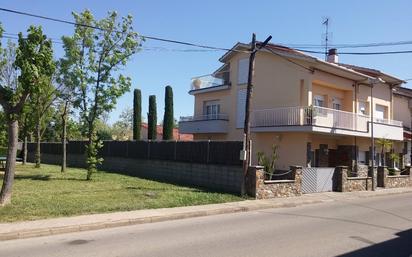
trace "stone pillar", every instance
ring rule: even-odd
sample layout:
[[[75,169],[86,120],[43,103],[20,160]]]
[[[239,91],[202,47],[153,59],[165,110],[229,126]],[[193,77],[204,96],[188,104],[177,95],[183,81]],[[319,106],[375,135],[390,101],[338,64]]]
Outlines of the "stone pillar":
[[[333,191],[342,192],[346,192],[347,190],[346,182],[347,180],[348,166],[337,166],[335,169],[334,175],[333,178]]]
[[[249,196],[257,198],[258,189],[264,184],[265,175],[263,166],[250,166],[246,177],[246,192]]]
[[[380,187],[386,187],[387,178],[388,174],[388,170],[386,166],[381,166],[377,168],[377,186]]]
[[[301,195],[302,193],[302,166],[290,166],[290,170],[292,171],[292,178],[294,178],[295,182],[296,191],[298,195]]]

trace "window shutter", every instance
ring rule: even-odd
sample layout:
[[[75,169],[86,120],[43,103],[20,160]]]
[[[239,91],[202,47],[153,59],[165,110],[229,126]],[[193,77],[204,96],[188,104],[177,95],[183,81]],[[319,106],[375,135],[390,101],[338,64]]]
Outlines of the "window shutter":
[[[245,89],[240,89],[242,90],[238,90],[237,97],[237,118],[236,127],[239,128],[243,128],[244,126],[245,113],[246,99],[246,94],[247,90]]]
[[[249,61],[247,58],[246,58],[244,59],[240,59],[238,63],[238,83],[236,84],[246,84],[248,80]]]

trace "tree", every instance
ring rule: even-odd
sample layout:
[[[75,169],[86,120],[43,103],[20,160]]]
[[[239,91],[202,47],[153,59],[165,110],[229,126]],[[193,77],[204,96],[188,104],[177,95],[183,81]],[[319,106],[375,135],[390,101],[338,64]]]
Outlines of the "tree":
[[[389,139],[383,138],[379,138],[376,140],[376,144],[381,148],[381,165],[384,166],[385,164],[385,157],[386,153],[385,152],[391,148],[392,144],[392,143]]]
[[[150,95],[149,98],[149,103],[148,122],[148,134],[147,138],[150,140],[156,140],[157,136],[157,119],[156,100],[156,96],[154,95]]]
[[[173,94],[172,87],[170,86],[166,86],[165,89],[165,107],[164,111],[163,128],[163,140],[172,140],[173,138],[174,119],[173,108]]]
[[[141,115],[141,92],[139,89],[135,89],[134,91],[133,110],[133,140],[140,140],[141,136],[141,124],[142,120]]]
[[[116,140],[128,140],[132,139],[133,134],[132,127],[134,112],[135,111],[130,108],[125,108],[120,115],[119,120],[113,124],[112,129],[112,138]]]
[[[0,46],[1,52],[0,67],[1,71],[0,86],[0,101],[5,113],[8,130],[8,147],[6,165],[2,188],[0,194],[0,205],[2,206],[11,203],[12,187],[14,179],[15,165],[17,151],[19,119],[24,105],[28,97],[39,90],[40,85],[49,79],[53,73],[54,69],[53,54],[51,41],[43,34],[41,27],[29,26],[27,38],[23,37],[22,33],[19,33],[18,44],[17,50],[9,44],[5,52]],[[15,68],[20,72],[18,74]],[[0,27],[0,35],[2,30]]]
[[[119,23],[117,12],[109,12],[108,17],[96,21],[91,12],[87,10],[79,14],[73,13],[74,18],[76,23],[84,25],[82,26],[76,26],[73,36],[69,37],[63,37],[65,55],[64,59],[71,65],[67,70],[69,76],[75,86],[76,91],[75,96],[74,106],[79,109],[79,113],[81,120],[86,126],[86,132],[88,140],[87,151],[87,180],[91,180],[93,172],[97,170],[97,166],[101,163],[103,159],[97,156],[99,148],[103,145],[97,136],[96,123],[104,112],[110,111],[115,107],[118,98],[130,89],[131,83],[131,79],[121,74],[120,69],[125,66],[133,54],[137,52],[140,46],[140,42],[138,34],[132,30],[132,16],[123,17]]]
[[[30,95],[29,99],[29,103],[31,114],[34,118],[35,122],[35,137],[36,141],[35,162],[35,167],[40,169],[41,161],[41,144],[42,136],[52,115],[53,111],[50,111],[50,108],[56,99],[58,95],[58,90],[53,83],[51,75],[50,77],[46,78],[38,85],[38,89]],[[55,68],[53,71],[49,71],[54,73]]]

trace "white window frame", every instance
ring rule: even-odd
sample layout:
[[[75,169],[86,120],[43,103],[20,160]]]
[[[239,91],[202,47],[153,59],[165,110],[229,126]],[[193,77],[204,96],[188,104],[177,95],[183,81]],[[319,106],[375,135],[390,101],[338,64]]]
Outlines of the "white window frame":
[[[367,102],[359,102],[358,105],[358,113],[362,115],[368,115],[368,106],[369,106]]]
[[[362,164],[366,164],[366,151],[358,151],[358,163]]]
[[[332,108],[336,110],[342,110],[342,100],[340,98],[334,97],[332,101]]]
[[[246,89],[239,89],[237,93],[237,100],[236,119],[236,128],[241,129],[239,128],[244,128],[245,111],[246,99]]]
[[[249,63],[249,59],[248,58],[238,59],[238,70],[237,83],[238,85],[247,84],[248,78]]]

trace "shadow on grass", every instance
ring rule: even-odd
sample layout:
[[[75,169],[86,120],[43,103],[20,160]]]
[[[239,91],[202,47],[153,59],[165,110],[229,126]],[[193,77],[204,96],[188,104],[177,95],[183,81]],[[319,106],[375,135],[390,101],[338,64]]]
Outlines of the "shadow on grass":
[[[39,174],[37,175],[15,175],[15,179],[18,180],[34,180],[47,181],[51,180],[50,175],[43,175]]]
[[[125,188],[129,190],[133,190],[152,191],[175,191],[180,192],[178,191],[185,192],[213,192],[211,191],[203,190],[199,188],[170,188],[152,187],[147,187],[133,186],[129,186]]]
[[[376,243],[370,242],[369,246],[350,252],[338,256],[349,257],[353,257],[378,256],[405,257],[412,256],[412,229],[408,230],[402,231],[395,234],[397,237],[380,243]]]

